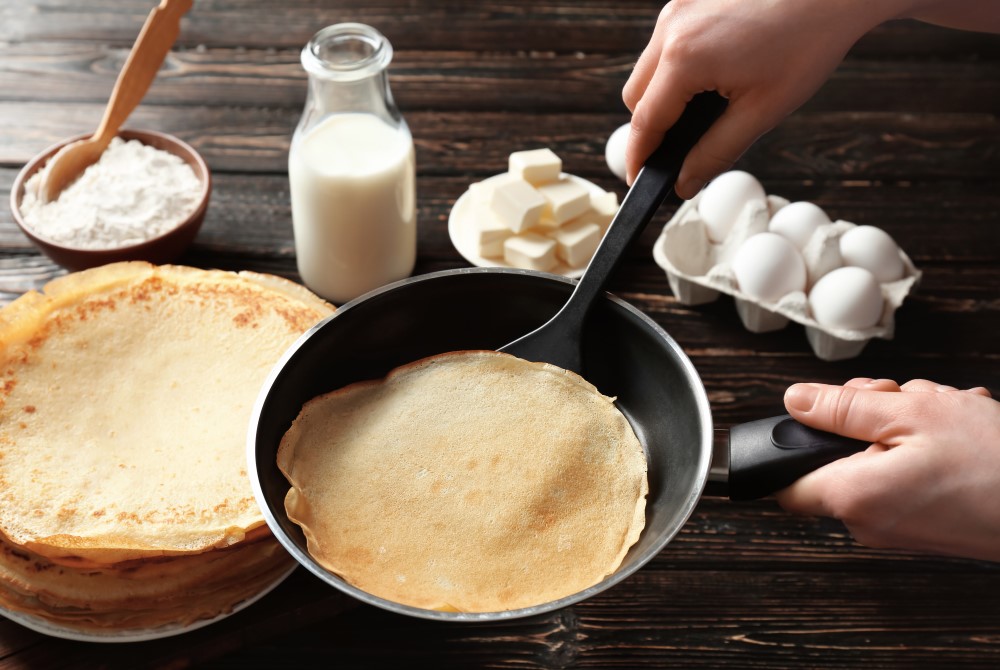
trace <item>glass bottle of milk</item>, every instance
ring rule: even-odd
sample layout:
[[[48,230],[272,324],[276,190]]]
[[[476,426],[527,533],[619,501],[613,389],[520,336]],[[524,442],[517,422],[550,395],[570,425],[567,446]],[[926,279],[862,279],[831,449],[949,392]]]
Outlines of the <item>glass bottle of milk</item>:
[[[298,270],[305,284],[319,295],[338,305],[387,283],[407,277],[413,270],[416,252],[415,160],[412,136],[392,98],[386,72],[394,51],[385,36],[365,24],[346,23],[330,26],[317,33],[302,51],[301,61],[308,74],[309,86],[304,112],[294,134],[289,153],[289,173],[293,227]]]

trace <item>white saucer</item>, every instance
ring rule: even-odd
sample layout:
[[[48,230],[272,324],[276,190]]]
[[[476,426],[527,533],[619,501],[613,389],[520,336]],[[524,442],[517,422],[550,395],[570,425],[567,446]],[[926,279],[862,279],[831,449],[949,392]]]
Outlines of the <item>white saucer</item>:
[[[0,607],[0,615],[31,630],[53,637],[77,641],[111,643],[122,643],[146,641],[179,635],[216,623],[233,615],[261,599],[287,578],[299,565],[295,564],[256,594],[236,604],[231,611],[209,619],[200,620],[186,625],[170,624],[149,628],[110,630],[105,632],[82,630],[50,621],[36,616],[10,610]]]
[[[472,196],[467,189],[458,199],[453,206],[449,216],[448,229],[450,238],[457,251],[471,264],[481,267],[513,267],[501,258],[487,258],[479,255],[473,227],[475,222]],[[580,278],[586,267],[572,268],[560,262],[550,273],[562,275],[571,278]],[[605,190],[591,182],[577,176],[561,173],[561,177],[570,179],[584,186],[593,193],[600,194]],[[483,184],[502,177],[503,173],[484,179]]]

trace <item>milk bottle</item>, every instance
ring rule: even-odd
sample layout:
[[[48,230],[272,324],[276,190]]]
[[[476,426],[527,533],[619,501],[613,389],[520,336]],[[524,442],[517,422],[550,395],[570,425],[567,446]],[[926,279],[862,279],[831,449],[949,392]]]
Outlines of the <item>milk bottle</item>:
[[[307,287],[335,304],[341,304],[379,286],[408,276],[414,268],[416,249],[415,163],[412,137],[391,96],[385,71],[392,57],[392,46],[377,30],[361,24],[338,24],[319,31],[302,51],[302,63],[309,75],[309,89],[305,110],[294,135],[288,157],[293,227],[298,270]]]

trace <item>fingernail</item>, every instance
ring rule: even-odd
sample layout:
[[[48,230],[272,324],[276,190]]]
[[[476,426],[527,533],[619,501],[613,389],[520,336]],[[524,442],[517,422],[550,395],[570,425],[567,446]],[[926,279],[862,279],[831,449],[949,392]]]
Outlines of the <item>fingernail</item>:
[[[935,390],[938,392],[942,392],[955,391],[958,389],[954,387],[946,385],[938,385]]]
[[[873,386],[880,385],[884,383],[891,383],[891,380],[883,378],[877,379],[872,379],[865,383],[865,386]]]
[[[701,189],[705,184],[705,182],[696,178],[689,178],[685,180],[677,182],[675,189],[678,195],[682,198],[686,200],[693,198]]]
[[[794,409],[803,412],[807,412],[811,410],[819,394],[819,388],[811,384],[794,384],[786,391],[784,400],[786,405],[789,409]]]

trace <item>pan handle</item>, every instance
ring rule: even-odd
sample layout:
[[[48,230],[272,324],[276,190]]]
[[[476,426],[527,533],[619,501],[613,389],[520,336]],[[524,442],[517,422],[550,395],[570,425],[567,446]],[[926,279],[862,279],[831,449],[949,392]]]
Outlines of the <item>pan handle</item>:
[[[733,426],[729,433],[729,467],[728,488],[730,500],[748,500],[767,496],[787,486],[802,476],[824,465],[868,448],[870,443],[807,427],[786,414]]]

